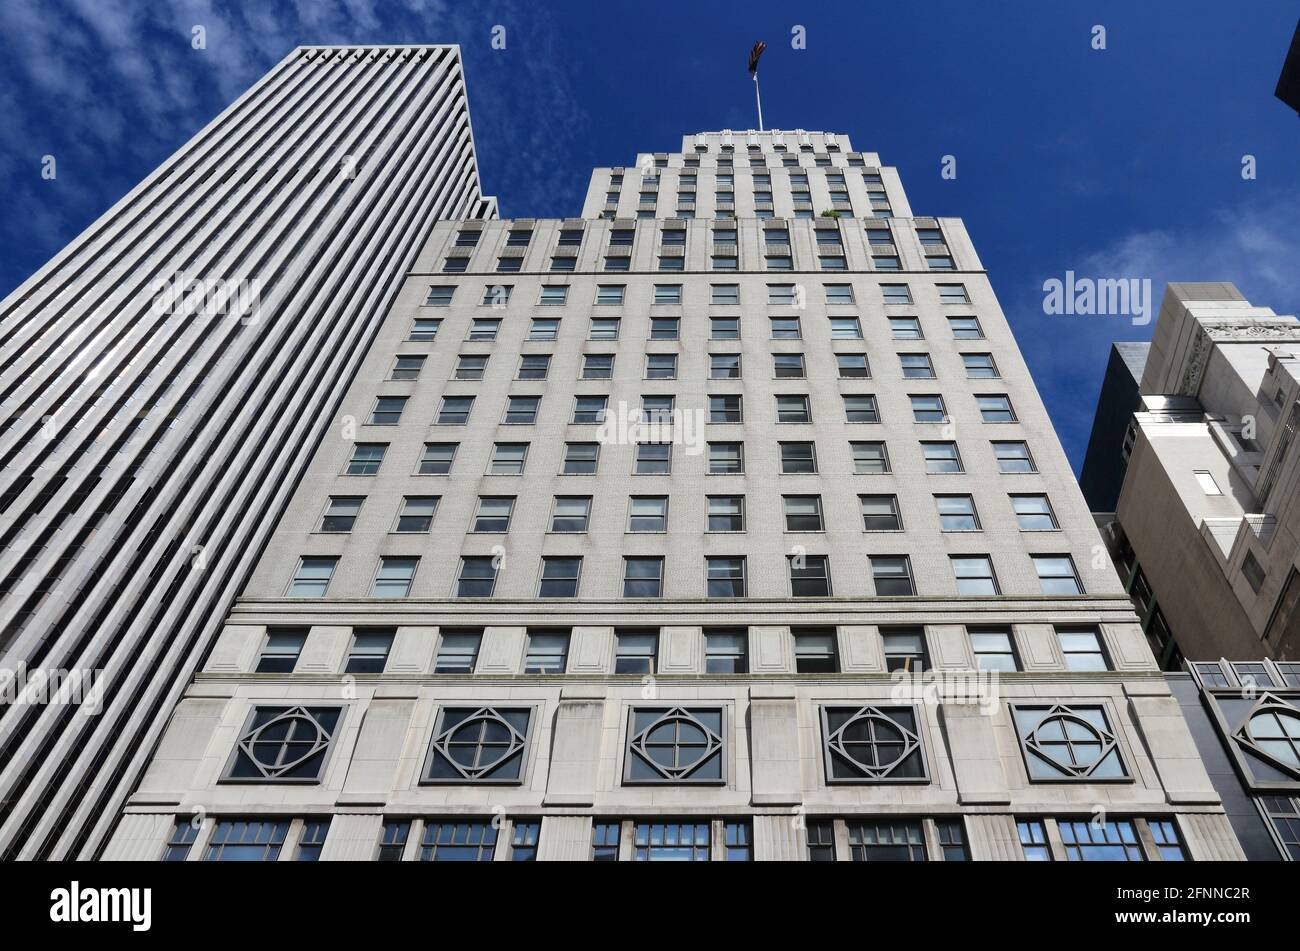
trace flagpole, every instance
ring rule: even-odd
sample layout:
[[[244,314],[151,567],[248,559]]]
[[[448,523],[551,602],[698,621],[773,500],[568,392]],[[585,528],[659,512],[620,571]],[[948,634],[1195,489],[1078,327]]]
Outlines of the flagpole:
[[[758,71],[755,69],[753,78],[754,78],[758,119],[758,131],[763,133],[763,121],[761,107],[761,97],[759,87]]]

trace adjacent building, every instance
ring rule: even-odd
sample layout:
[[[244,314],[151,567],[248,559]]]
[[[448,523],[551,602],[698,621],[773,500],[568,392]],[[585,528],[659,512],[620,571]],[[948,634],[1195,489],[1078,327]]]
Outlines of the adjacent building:
[[[496,203],[480,193],[459,51],[451,46],[386,47],[299,47],[0,304],[0,548],[0,618],[0,856],[11,859],[91,857],[99,853],[182,691],[190,683],[269,538],[439,219],[493,218]]]
[[[1182,658],[1208,661],[1226,658],[1292,660],[1300,656],[1300,614],[1294,610],[1300,594],[1300,519],[1295,438],[1300,415],[1297,363],[1300,358],[1300,321],[1251,304],[1230,283],[1170,284],[1157,321],[1136,397],[1129,390],[1127,365],[1116,372],[1114,361],[1102,393],[1127,391],[1136,408],[1121,444],[1099,434],[1114,428],[1100,409],[1084,470],[1116,474],[1123,482],[1113,516],[1101,515],[1123,581],[1133,597],[1153,651],[1166,669],[1177,669]]]
[[[594,171],[580,218],[443,221],[431,227],[412,262],[390,261],[400,285],[335,408],[293,493],[199,671],[179,699],[103,854],[143,860],[1157,860],[1242,858],[1229,818],[1103,544],[962,221],[913,215],[896,171],[840,133],[713,131],[683,137],[681,148]]]

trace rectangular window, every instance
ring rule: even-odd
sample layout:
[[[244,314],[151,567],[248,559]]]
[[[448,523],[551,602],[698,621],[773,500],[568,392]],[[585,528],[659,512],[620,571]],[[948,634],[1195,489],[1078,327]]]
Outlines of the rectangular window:
[[[923,334],[918,319],[914,317],[892,317],[888,319],[892,338],[916,340],[923,339]]]
[[[994,629],[970,629],[968,634],[977,669],[987,671],[1014,672],[1020,669],[1010,629]]]
[[[1074,671],[1104,671],[1110,669],[1099,632],[1095,629],[1058,629],[1056,633],[1065,663],[1066,669]]]
[[[850,305],[856,302],[851,284],[826,284],[825,289],[825,302],[829,305]]]
[[[746,559],[742,557],[706,557],[706,598],[734,598],[746,596]]]
[[[550,361],[550,356],[542,354],[530,354],[522,356],[517,376],[518,380],[545,380],[548,374]]]
[[[426,822],[420,846],[419,861],[489,862],[493,860],[498,832],[494,822],[457,820],[444,822]]]
[[[800,321],[798,317],[771,317],[770,322],[770,334],[772,339],[801,339],[801,332]]]
[[[495,340],[501,323],[500,319],[474,318],[471,322],[469,333],[467,338],[469,341],[488,342]]]
[[[948,318],[951,332],[954,339],[984,339],[984,334],[977,318],[973,316],[953,316]]]
[[[848,822],[849,844],[851,857],[854,862],[869,861],[925,861],[927,857],[922,825],[919,820],[905,821],[866,820]]]
[[[1021,531],[1053,531],[1059,528],[1047,496],[1036,494],[1010,495],[1013,510],[1016,515],[1018,525]]]
[[[607,403],[607,396],[577,396],[575,400],[574,412],[572,422],[576,424],[598,424],[604,421]]]
[[[740,335],[738,318],[732,317],[710,317],[710,338],[715,340],[724,339],[739,339]]]
[[[1048,862],[1052,861],[1052,856],[1042,820],[1017,820],[1017,826],[1018,834],[1025,860]]]
[[[817,628],[795,628],[791,631],[794,643],[795,668],[797,673],[838,673],[837,635],[834,627],[819,627]]]
[[[599,447],[599,443],[566,443],[564,459],[561,471],[563,475],[594,475],[597,471]]]
[[[870,560],[875,591],[878,596],[913,596],[915,592],[909,557],[905,555],[872,556]]]
[[[624,557],[623,598],[657,598],[662,597],[664,562],[663,557]]]
[[[638,443],[635,448],[634,474],[670,474],[672,443]]]
[[[1036,467],[1028,448],[1027,443],[1020,441],[996,441],[991,443],[998,466],[1000,472],[1005,474],[1026,473],[1037,472]]]
[[[417,318],[413,320],[412,328],[408,336],[408,340],[414,342],[430,342],[435,340],[442,322],[441,318]]]
[[[879,423],[880,419],[877,401],[874,395],[860,394],[856,395],[847,395],[843,397],[846,415],[846,421],[850,423]]]
[[[987,423],[1012,423],[1018,421],[1007,395],[977,395],[976,400],[983,421]]]
[[[511,497],[480,496],[478,500],[477,510],[471,530],[475,533],[503,533],[508,532],[515,499]]]
[[[741,375],[741,354],[710,354],[710,379],[739,379]]]
[[[968,379],[975,379],[998,378],[1000,375],[992,355],[987,353],[963,353],[962,358]]]
[[[923,442],[921,444],[927,472],[933,474],[960,473],[964,471],[956,442]]]
[[[1254,593],[1258,594],[1266,578],[1265,571],[1256,558],[1253,552],[1247,551],[1243,559],[1241,569],[1243,575]]]
[[[458,358],[454,373],[454,379],[459,380],[478,381],[483,379],[488,360],[486,355],[461,354]]]
[[[851,442],[850,445],[854,463],[854,470],[856,474],[889,474],[891,470],[886,444],[882,442]]]
[[[330,533],[347,533],[352,531],[355,521],[364,501],[364,497],[344,496],[331,496],[319,528],[319,532]]]
[[[649,340],[679,340],[680,319],[673,317],[651,317]]]
[[[744,472],[743,444],[738,442],[710,442],[707,446],[707,473],[712,474],[739,474]]]
[[[633,861],[710,861],[710,822],[647,822],[635,824],[633,847]]]
[[[810,442],[781,442],[779,448],[782,474],[811,474],[817,472],[814,444]]]
[[[671,396],[659,396],[643,395],[641,409],[643,422],[670,423],[673,417],[675,398]]]
[[[583,360],[580,377],[585,380],[598,379],[611,379],[614,361],[614,354],[585,354]]]
[[[804,379],[806,375],[803,354],[773,354],[774,368],[774,377],[778,379]]]
[[[582,557],[561,557],[549,556],[542,559],[542,570],[538,594],[538,598],[577,598],[582,560]]]
[[[394,425],[399,422],[407,400],[407,397],[378,397],[368,421],[368,425]]]
[[[286,819],[253,820],[248,818],[216,821],[204,858],[205,861],[278,861],[291,822]]]
[[[825,530],[822,514],[821,497],[817,495],[783,495],[783,506],[786,532],[820,532]]]
[[[970,857],[966,844],[964,832],[964,821],[960,818],[934,820],[941,854],[944,861],[969,861]]]
[[[588,529],[591,506],[591,497],[568,496],[555,498],[550,531],[558,533],[585,533]]]
[[[809,820],[806,825],[807,840],[809,861],[816,862],[835,862],[835,851],[834,822],[829,820]]]
[[[450,472],[458,444],[454,443],[426,443],[418,466],[417,475],[444,475]]]
[[[440,286],[436,285],[430,287],[428,294],[424,303],[425,306],[449,306],[452,301],[455,289],[455,285],[447,286]]]
[[[704,628],[705,650],[705,672],[711,674],[742,674],[748,672],[747,657],[747,645],[748,637],[746,628]]]
[[[855,317],[833,317],[829,319],[832,340],[861,340],[863,336],[859,320]]]
[[[969,304],[970,300],[963,284],[937,284],[940,301],[943,304]]]
[[[882,284],[881,288],[884,305],[908,305],[912,303],[909,287],[905,284]]]
[[[474,670],[482,639],[482,633],[478,631],[468,632],[459,632],[444,629],[441,635],[433,672],[445,674],[471,674]]]
[[[290,673],[294,670],[309,632],[305,628],[270,628],[268,632],[255,669],[256,673]]]
[[[796,289],[794,284],[767,284],[769,305],[793,306],[796,302]]]
[[[932,379],[936,377],[929,355],[924,353],[900,353],[899,356],[903,379]]]
[[[743,503],[743,496],[708,496],[707,531],[712,533],[725,532],[744,532]]]
[[[523,820],[516,819],[511,821],[510,862],[523,862],[536,861],[541,824],[540,820]]]
[[[662,379],[667,380],[676,379],[677,371],[677,354],[649,354],[646,358],[646,366],[645,375],[646,379]]]
[[[467,556],[462,558],[457,584],[456,598],[486,598],[492,596],[497,574],[496,558],[489,556]]]
[[[682,286],[679,284],[655,284],[653,303],[661,305],[666,304],[674,305],[681,303],[681,290]]]
[[[935,499],[942,532],[973,532],[982,530],[972,496],[968,495],[936,495]]]
[[[426,360],[425,355],[410,355],[398,354],[389,375],[389,380],[414,380],[418,378]]]
[[[384,672],[395,634],[394,630],[356,630],[353,634],[352,642],[344,664],[343,673],[354,674],[358,673],[375,674]]]
[[[881,635],[886,669],[890,672],[901,670],[911,672],[916,672],[929,667],[924,631],[921,627],[881,628]]]
[[[947,415],[942,396],[935,394],[913,395],[909,397],[915,423],[943,423],[947,421]]]
[[[501,421],[505,424],[520,424],[524,425],[535,424],[541,397],[529,396],[512,396],[508,398],[504,419]]]
[[[751,825],[749,821],[740,820],[738,821],[727,821],[724,825],[724,835],[725,861],[731,862],[738,861],[753,861],[753,846]]]
[[[1082,594],[1083,590],[1071,557],[1067,555],[1034,555],[1032,559],[1044,594],[1061,595],[1075,595]]]
[[[985,596],[998,595],[1000,591],[990,557],[986,555],[971,555],[967,556],[950,556],[958,595],[971,596]]]
[[[841,379],[866,379],[870,377],[870,372],[866,354],[835,354],[837,364],[838,374]]]
[[[730,423],[739,423],[743,421],[742,408],[742,397],[738,395],[710,395],[708,399],[708,422],[717,424]]]
[[[712,284],[710,303],[714,305],[736,305],[740,304],[739,285],[735,284]]]
[[[832,592],[829,571],[828,557],[816,555],[787,556],[792,597],[830,597]]]
[[[777,395],[776,400],[776,417],[778,423],[811,423],[810,403],[807,396],[799,395]]]
[[[438,505],[439,497],[425,496],[409,496],[404,498],[394,529],[398,533],[424,533],[429,531]]]
[[[568,287],[563,285],[543,285],[540,290],[539,305],[564,305],[567,301]]]
[[[1068,861],[1143,861],[1144,859],[1133,823],[1128,820],[1115,820],[1103,821],[1095,818],[1087,820],[1058,820],[1058,826]]]
[[[1147,824],[1157,850],[1163,861],[1184,861],[1186,857],[1174,820],[1148,819]]]
[[[590,340],[608,341],[618,339],[620,330],[620,318],[591,318],[588,336]]]
[[[379,567],[372,584],[371,596],[378,598],[401,598],[409,596],[419,559],[411,557],[385,557],[380,559]]]
[[[668,500],[666,496],[634,496],[630,498],[628,531],[635,533],[658,533],[666,531],[667,523]]]
[[[617,861],[619,856],[619,848],[621,828],[621,823],[596,821],[592,825],[592,843],[591,860],[599,862],[604,861]]]
[[[466,425],[474,402],[474,397],[453,397],[449,396],[443,398],[436,421],[438,425]]]
[[[522,475],[524,472],[529,443],[495,443],[489,464],[488,475]]]
[[[659,635],[658,631],[615,630],[615,645],[614,674],[651,675],[655,672],[657,651]]]
[[[185,861],[188,857],[199,830],[200,823],[188,816],[183,816],[175,819],[160,860],[168,862]]]
[[[896,495],[860,495],[859,500],[864,523],[864,530],[869,532],[882,531],[902,531],[901,516],[898,501]]]
[[[304,557],[300,560],[295,574],[289,585],[286,596],[304,598],[321,597],[325,595],[338,559],[333,557]]]
[[[567,668],[567,654],[570,637],[568,632],[558,633],[529,631],[524,669],[525,674],[564,674]]]
[[[514,285],[492,284],[485,287],[481,305],[502,308],[508,304]]]
[[[595,303],[599,305],[620,305],[624,303],[625,291],[625,285],[619,284],[602,284],[597,286],[597,293]]]

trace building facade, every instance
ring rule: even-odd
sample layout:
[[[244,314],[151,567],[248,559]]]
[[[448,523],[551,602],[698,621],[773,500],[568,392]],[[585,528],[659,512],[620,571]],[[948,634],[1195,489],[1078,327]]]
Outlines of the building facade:
[[[439,218],[495,217],[495,202],[480,193],[458,49],[449,46],[298,48],[0,304],[0,545],[6,553],[0,573],[0,689],[0,856],[11,859],[91,857],[100,851],[170,713],[217,634],[413,264]]]
[[[1123,480],[1118,503],[1105,531],[1123,580],[1132,595],[1155,654],[1172,670],[1180,657],[1204,662],[1228,658],[1293,660],[1300,656],[1300,572],[1300,513],[1293,504],[1300,490],[1295,435],[1300,422],[1299,382],[1300,321],[1251,304],[1230,284],[1170,284],[1161,309],[1139,385],[1138,403],[1122,445],[1108,462]]]
[[[178,706],[104,854],[141,860],[662,859],[1234,859],[1243,856],[1175,698],[1153,658],[962,222],[913,216],[895,170],[830,132],[722,132],[685,136],[680,152],[642,155],[634,167],[595,169],[580,219],[440,222],[425,243],[213,649]]]

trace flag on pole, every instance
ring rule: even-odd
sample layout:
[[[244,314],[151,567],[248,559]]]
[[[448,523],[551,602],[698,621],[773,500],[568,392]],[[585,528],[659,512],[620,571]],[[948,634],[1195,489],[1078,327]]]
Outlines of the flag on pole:
[[[756,75],[758,67],[759,60],[767,45],[761,40],[755,43],[750,53],[748,63],[748,72],[752,75]]]

